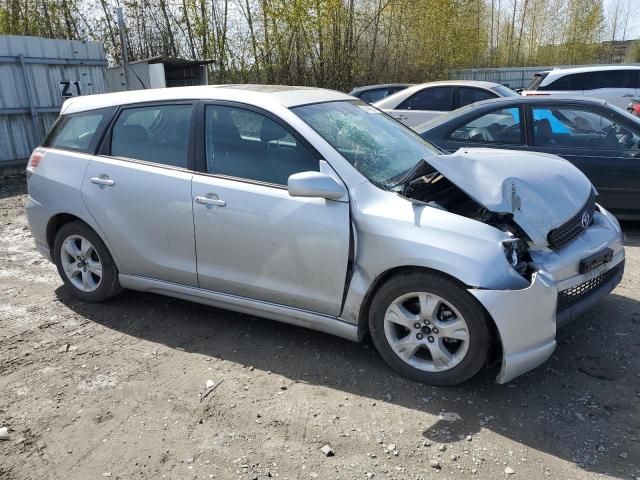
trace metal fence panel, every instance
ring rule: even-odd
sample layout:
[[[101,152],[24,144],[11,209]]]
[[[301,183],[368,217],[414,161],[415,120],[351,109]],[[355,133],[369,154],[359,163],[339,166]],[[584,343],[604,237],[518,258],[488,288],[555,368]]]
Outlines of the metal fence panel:
[[[34,147],[38,145],[54,121],[65,99],[74,96],[107,92],[106,63],[102,44],[97,42],[88,42],[65,40],[56,40],[24,36],[0,35],[0,167],[24,163]]]

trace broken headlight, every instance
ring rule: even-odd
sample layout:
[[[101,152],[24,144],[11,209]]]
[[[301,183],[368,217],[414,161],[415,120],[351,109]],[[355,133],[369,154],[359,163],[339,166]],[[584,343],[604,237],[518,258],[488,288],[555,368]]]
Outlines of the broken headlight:
[[[528,264],[528,254],[525,243],[521,239],[513,238],[502,242],[502,247],[508,262],[512,268],[522,275],[526,275]]]

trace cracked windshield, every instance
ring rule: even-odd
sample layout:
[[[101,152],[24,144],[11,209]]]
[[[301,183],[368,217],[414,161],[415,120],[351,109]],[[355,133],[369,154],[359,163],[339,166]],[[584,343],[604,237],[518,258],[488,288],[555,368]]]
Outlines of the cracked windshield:
[[[438,154],[438,150],[406,127],[375,108],[360,101],[338,101],[297,107],[292,110],[314,129],[330,144],[337,150],[361,173],[374,184],[386,189],[393,187],[398,180],[420,160]]]

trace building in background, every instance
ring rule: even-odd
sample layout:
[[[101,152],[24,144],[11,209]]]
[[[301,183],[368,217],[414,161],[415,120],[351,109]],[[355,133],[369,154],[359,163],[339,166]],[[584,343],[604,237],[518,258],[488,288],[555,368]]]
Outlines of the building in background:
[[[65,40],[58,40],[24,36],[0,35],[0,173],[24,168],[33,148],[39,145],[58,115],[64,100],[76,96],[127,90],[122,66],[108,68],[102,43]],[[197,61],[165,57],[156,57],[129,64],[129,90],[208,84],[207,66],[211,61]]]
[[[617,40],[615,41],[606,41],[601,43],[601,51],[599,59],[599,63],[614,63],[612,64],[638,61],[634,56],[634,50],[640,46],[640,40]]]
[[[208,85],[207,70],[207,65],[213,62],[209,60],[203,61],[160,56],[128,63],[130,88],[127,88],[123,66],[111,67],[107,69],[107,78],[109,91],[113,92],[120,91],[170,87],[204,85]]]
[[[63,102],[68,98],[81,95],[107,92],[106,68],[107,64],[102,43],[70,40],[57,40],[24,36],[0,35],[0,171],[12,167],[23,168],[33,148],[38,145],[58,115]]]

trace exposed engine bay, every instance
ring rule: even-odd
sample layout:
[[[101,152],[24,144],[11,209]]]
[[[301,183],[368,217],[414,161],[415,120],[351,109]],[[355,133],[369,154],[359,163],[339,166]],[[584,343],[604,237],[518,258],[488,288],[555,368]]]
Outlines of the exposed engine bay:
[[[414,169],[415,177],[410,179],[406,175],[402,183],[402,189],[399,193],[409,199],[423,203],[433,207],[473,219],[477,221],[491,225],[515,237],[527,239],[526,235],[522,230],[513,220],[513,216],[510,212],[506,214],[492,212],[475,201],[471,197],[425,161],[418,169]]]
[[[499,213],[493,212],[481,205],[429,164],[423,161],[404,177],[398,185],[403,185],[399,193],[410,200],[472,219],[492,226],[508,234],[511,239],[503,243],[505,254],[512,267],[522,275],[529,278],[531,272],[529,263],[531,259],[527,247],[528,236],[515,222],[511,213]]]

